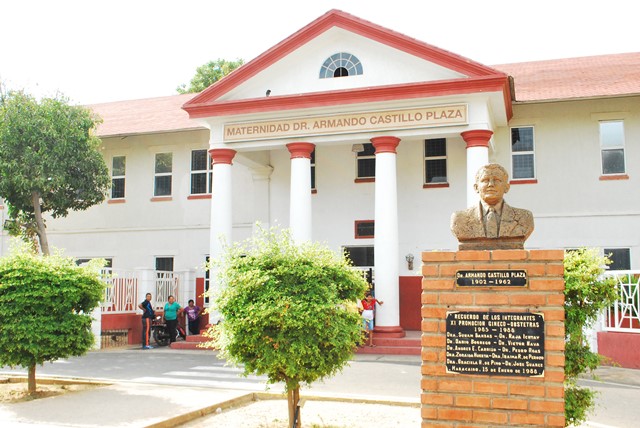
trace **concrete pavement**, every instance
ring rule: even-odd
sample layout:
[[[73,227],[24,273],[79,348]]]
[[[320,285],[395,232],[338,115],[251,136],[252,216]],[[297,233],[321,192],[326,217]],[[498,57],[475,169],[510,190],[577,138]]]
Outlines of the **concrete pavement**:
[[[248,403],[256,397],[256,392],[238,390],[150,384],[123,381],[107,386],[26,402],[0,405],[0,426],[5,427],[23,426],[40,427],[172,427],[214,412],[219,408],[224,409],[237,406],[242,403]],[[301,392],[307,399],[311,396],[331,397],[337,400],[347,400],[372,398],[369,381],[372,376],[363,376],[361,372],[349,375],[350,389],[337,394],[321,382]],[[640,387],[640,370],[636,370],[608,367],[600,367],[596,373],[600,382]],[[407,394],[403,397],[390,390],[388,398],[377,395],[373,401],[384,404],[419,403],[419,390],[414,394]],[[274,395],[281,391],[277,386],[274,390]],[[359,383],[353,379],[360,379]]]

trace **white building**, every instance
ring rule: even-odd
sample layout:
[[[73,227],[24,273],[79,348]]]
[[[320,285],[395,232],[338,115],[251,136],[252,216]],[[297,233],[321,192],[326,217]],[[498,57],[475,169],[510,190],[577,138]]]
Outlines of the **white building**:
[[[487,66],[333,9],[200,94],[120,102],[91,106],[105,120],[99,131],[114,185],[110,199],[97,207],[47,223],[51,244],[78,258],[107,257],[115,269],[151,269],[184,271],[202,287],[205,259],[221,252],[221,236],[230,242],[248,237],[257,223],[290,227],[296,240],[324,241],[337,252],[347,248],[356,264],[374,271],[376,295],[386,302],[377,315],[378,328],[391,333],[420,329],[420,252],[438,249],[455,250],[458,244],[449,228],[450,215],[478,200],[472,187],[476,170],[485,163],[496,162],[510,170],[511,188],[505,199],[512,205],[533,211],[536,229],[524,246],[529,249],[596,247],[613,254],[616,269],[640,269],[640,53]]]

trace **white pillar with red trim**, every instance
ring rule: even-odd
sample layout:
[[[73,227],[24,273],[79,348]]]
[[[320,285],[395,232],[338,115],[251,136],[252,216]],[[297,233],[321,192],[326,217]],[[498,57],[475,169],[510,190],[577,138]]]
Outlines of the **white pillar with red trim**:
[[[212,187],[211,210],[210,235],[210,259],[217,259],[221,256],[224,250],[224,246],[232,244],[232,161],[237,151],[230,149],[212,149],[208,151],[212,160]]]
[[[489,142],[493,134],[490,130],[479,129],[462,132],[461,135],[466,143],[467,155],[467,207],[477,204],[479,197],[477,193],[474,189],[475,179],[475,175],[480,168],[489,163]]]
[[[290,196],[290,216],[289,223],[293,239],[295,243],[300,243],[312,240],[312,209],[311,186],[311,154],[315,148],[315,144],[304,142],[295,142],[286,145],[290,153],[291,157]]]
[[[385,303],[376,310],[375,327],[376,332],[391,333],[395,335],[405,335],[400,325],[399,312],[399,246],[398,221],[396,149],[401,139],[391,136],[373,137],[371,141],[375,149],[375,221],[374,254],[375,282],[375,297]]]

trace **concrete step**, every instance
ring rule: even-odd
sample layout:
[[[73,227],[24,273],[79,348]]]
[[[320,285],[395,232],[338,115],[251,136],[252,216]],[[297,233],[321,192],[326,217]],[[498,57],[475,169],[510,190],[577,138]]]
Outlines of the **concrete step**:
[[[358,347],[356,353],[359,354],[367,354],[390,355],[421,355],[421,347],[407,346],[376,346],[374,347],[364,346],[362,347]]]
[[[171,349],[175,349],[204,350],[211,350],[214,348],[204,347],[203,345],[205,341],[200,342],[196,341],[192,341],[186,340],[188,341],[177,341],[169,345]]]

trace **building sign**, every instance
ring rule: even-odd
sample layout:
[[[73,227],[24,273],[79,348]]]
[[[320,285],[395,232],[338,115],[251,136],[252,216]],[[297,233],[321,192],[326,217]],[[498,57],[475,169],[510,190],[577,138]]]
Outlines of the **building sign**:
[[[527,285],[527,276],[525,270],[465,270],[456,272],[456,285],[461,286],[500,287],[508,287],[510,286],[523,287]]]
[[[231,142],[309,136],[338,134],[373,131],[458,125],[468,124],[467,104],[447,106],[429,107],[411,109],[356,113],[326,116],[313,116],[272,121],[252,122],[225,124],[224,129],[224,142]]]
[[[461,312],[448,312],[446,320],[446,368],[448,373],[513,376],[526,377],[544,375],[544,314],[532,313]]]

